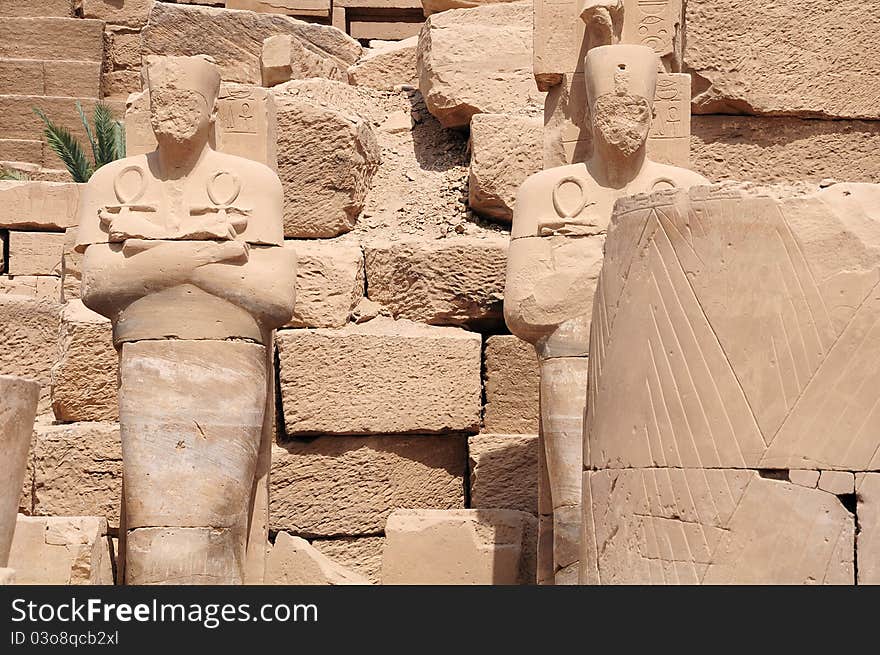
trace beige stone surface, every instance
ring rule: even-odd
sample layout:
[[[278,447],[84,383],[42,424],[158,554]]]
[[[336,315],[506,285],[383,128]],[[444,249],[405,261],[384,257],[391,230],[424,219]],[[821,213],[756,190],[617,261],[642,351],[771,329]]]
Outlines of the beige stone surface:
[[[368,579],[371,584],[379,584],[381,575],[382,561],[382,552],[384,545],[384,536],[361,536],[359,537],[344,537],[315,539],[311,542],[312,546],[340,564],[361,575]]]
[[[44,299],[14,295],[0,294],[0,343],[4,344],[0,352],[0,374],[21,376],[36,380],[40,385],[40,400],[37,413],[48,411],[50,404],[50,376],[51,368],[58,356],[58,336],[61,306],[56,302]]]
[[[382,584],[499,585],[519,585],[525,526],[524,513],[511,510],[425,510],[406,509],[393,512],[388,518],[383,556]]]
[[[692,118],[692,168],[715,182],[731,179],[766,183],[808,180],[816,183],[826,178],[857,182],[880,182],[880,125],[876,121],[808,120],[790,117],[769,117],[696,115]]]
[[[348,79],[344,68],[340,69],[339,62],[316,53],[306,47],[301,39],[289,34],[279,34],[264,39],[260,57],[262,86],[269,87],[292,80],[296,80],[320,77],[344,82]]]
[[[721,469],[656,469],[598,470],[586,473],[591,499],[584,519],[588,520],[585,566],[582,570],[581,582],[608,584],[850,584],[854,583],[853,555],[856,521],[833,494],[780,480],[762,478],[756,471]]]
[[[110,320],[86,308],[80,300],[70,300],[62,310],[59,343],[60,352],[59,358],[52,370],[52,409],[56,420],[67,422],[84,421],[118,421],[117,380],[118,356],[113,344],[111,324]]]
[[[857,473],[856,478],[858,533],[856,539],[856,554],[858,569],[857,584],[866,585],[875,585],[880,584],[880,560],[877,555],[880,544],[880,473]]]
[[[149,24],[144,32],[144,54],[179,55],[207,54],[215,58],[222,71],[224,81],[259,85],[261,81],[260,56],[264,39],[275,34],[290,34],[301,40],[304,47],[322,59],[328,59],[343,72],[360,57],[362,48],[355,40],[333,27],[308,23],[278,14],[234,11],[216,8],[175,5],[157,2],[152,9]]]
[[[334,561],[308,543],[305,539],[280,532],[268,555],[266,579],[267,584],[300,585],[371,585],[368,579]]]
[[[291,434],[433,433],[476,430],[479,424],[481,391],[480,376],[481,336],[457,328],[425,326],[409,322],[378,318],[364,324],[350,326],[340,330],[283,330],[278,332],[277,339],[280,361],[280,385],[286,431]]]
[[[422,0],[421,4],[425,16],[429,16],[432,14],[453,9],[470,8],[498,2],[507,2],[516,0]]]
[[[135,27],[141,27],[145,25],[148,19],[154,0],[81,0],[82,9],[84,17],[98,19],[111,24]]]
[[[64,302],[80,298],[82,277],[82,259],[83,255],[75,250],[77,235],[77,227],[65,229],[64,247],[62,256],[61,279],[61,300]],[[49,279],[44,277],[36,279]]]
[[[468,185],[469,205],[477,214],[506,223],[512,220],[517,189],[526,178],[542,169],[543,122],[538,118],[503,114],[478,114],[471,119],[471,156]]]
[[[103,59],[103,22],[99,20],[50,17],[41,18],[4,18],[0,24],[0,57],[22,59],[94,61],[100,63]]]
[[[292,440],[273,446],[271,481],[271,524],[272,528],[306,536],[325,536],[381,535],[390,512],[400,508],[430,508],[453,509],[464,507],[464,477],[467,460],[465,438],[460,436],[383,436],[364,437],[327,436],[309,440]]]
[[[855,486],[854,474],[847,471],[822,471],[818,483],[818,488],[827,492],[837,495],[845,495],[855,493]]]
[[[792,483],[811,488],[817,488],[820,476],[820,471],[815,470],[797,469],[793,469],[789,471],[789,479]]]
[[[61,271],[61,265],[64,243],[64,233],[56,233],[11,231],[8,235],[9,258],[8,273],[12,275],[51,275],[60,277]]]
[[[365,50],[360,59],[347,69],[348,83],[358,86],[367,86],[382,90],[393,90],[396,86],[403,85],[418,86],[418,74],[416,68],[416,61],[418,42],[418,36],[413,36],[400,41],[383,43],[381,47],[374,47]]]
[[[594,304],[587,448],[591,467],[653,466],[868,470],[878,466],[871,390],[875,373],[863,363],[871,360],[876,344],[871,331],[878,308],[873,295],[880,271],[875,229],[880,203],[880,186],[842,183],[816,192],[783,186],[752,190],[729,187],[698,188],[620,202],[606,242],[605,261]],[[645,321],[643,307],[653,307],[651,321]],[[617,409],[626,402],[626,416]]]
[[[98,98],[80,98],[54,97],[34,95],[0,95],[0,109],[5,117],[3,137],[23,141],[39,141],[43,138],[44,122],[33,112],[33,107],[39,107],[53,121],[66,127],[83,143],[87,143],[87,136],[76,109],[76,103],[78,99],[86,115],[92,115]],[[44,153],[45,165],[63,167],[59,158],[47,147]]]
[[[432,240],[407,238],[396,241],[374,241],[364,245],[368,298],[387,307],[395,317],[437,325],[490,326],[501,322],[507,239],[500,235],[477,237],[454,237]]]
[[[131,93],[138,93],[142,91],[142,80],[140,71],[136,70],[118,70],[101,74],[101,92],[106,101],[115,101],[123,104]]]
[[[26,0],[0,0],[0,17],[47,17],[51,16],[60,17],[74,17],[75,4],[74,0],[40,0],[39,4]]]
[[[514,509],[534,514],[538,513],[537,491],[539,472],[538,435],[496,434],[481,434],[468,438],[468,446],[470,469],[470,507],[478,509]]]
[[[505,3],[487,5],[470,9],[455,9],[430,16],[419,34],[417,61],[420,89],[429,110],[445,128],[468,126],[472,116],[478,113],[517,113],[532,107],[539,107],[544,100],[532,77],[532,9],[528,3]],[[492,65],[487,65],[486,54],[490,51]]]
[[[306,16],[329,17],[331,4],[330,0],[226,0],[225,8],[260,12],[277,13],[298,16]]]
[[[0,566],[6,567],[15,529],[17,512],[29,460],[28,456],[32,439],[32,433],[39,397],[39,386],[35,381],[13,376],[0,376],[0,449],[3,453],[3,458],[0,462]]]
[[[275,96],[278,114],[278,128],[279,174],[285,187],[284,220],[285,236],[301,238],[332,237],[350,231],[354,226],[363,207],[365,198],[380,161],[380,153],[374,132],[369,122],[359,115],[346,96],[348,91],[342,83],[318,80],[293,81],[276,89]]]
[[[112,585],[114,581],[107,522],[103,517],[85,516],[57,517],[30,517],[19,515],[9,565],[16,570],[16,585]]]
[[[496,335],[486,338],[484,357],[484,386],[485,402],[483,414],[483,432],[499,434],[536,434],[539,426],[539,371],[534,346],[512,335]]]
[[[347,324],[354,309],[364,294],[364,275],[363,252],[358,244],[346,244],[317,240],[289,240],[285,244],[296,252],[296,299],[293,317],[285,327],[324,327],[339,328]]]
[[[79,185],[73,183],[0,181],[0,227],[15,230],[40,229],[58,231],[76,225],[76,214],[79,197]]]
[[[100,97],[101,62],[96,61],[61,61],[26,59],[0,59],[0,94],[7,95],[89,97]]]
[[[58,278],[51,276],[0,276],[0,294],[21,295],[32,298],[38,298],[58,302],[61,297],[61,282]]]
[[[127,69],[140,70],[142,64],[141,57],[141,29],[115,25],[105,25],[105,64],[111,70]]]
[[[2,567],[4,568],[0,568],[0,586],[6,586],[10,585],[15,584],[16,578],[14,569],[6,567]]]
[[[694,110],[701,113],[781,114],[838,118],[879,118],[880,114],[876,99],[880,89],[880,47],[875,36],[880,29],[880,14],[858,0],[814,3],[801,0],[787,0],[768,6],[761,6],[746,0],[692,0],[687,3],[687,32],[685,61],[695,78]]]
[[[32,450],[33,474],[33,514],[39,516],[65,516],[88,515],[105,517],[111,527],[119,527],[119,514],[122,501],[122,455],[118,424],[107,422],[81,422],[68,424],[37,424]]]

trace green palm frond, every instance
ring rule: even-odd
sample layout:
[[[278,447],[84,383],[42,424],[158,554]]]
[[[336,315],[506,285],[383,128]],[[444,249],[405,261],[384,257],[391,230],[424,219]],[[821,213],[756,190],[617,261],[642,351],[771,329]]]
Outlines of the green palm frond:
[[[37,108],[33,108],[34,112],[45,123],[44,135],[48,144],[64,163],[75,182],[87,183],[93,172],[92,168],[76,138],[66,129],[55,124],[47,117],[45,113]]]
[[[96,163],[95,169],[99,166],[97,164],[99,152],[98,145],[95,139],[90,125],[83,110],[81,103],[77,100],[75,104],[76,109],[86,133],[92,152],[94,160]]]
[[[25,172],[19,170],[1,167],[0,168],[0,180],[27,181],[30,179]]]
[[[109,107],[102,102],[95,105],[94,116],[95,129],[96,137],[95,162],[96,169],[121,157],[125,154],[120,154],[117,149],[117,127],[118,123],[114,118]]]
[[[125,158],[127,149],[124,125],[119,121],[115,121],[114,132],[116,154],[118,159]]]

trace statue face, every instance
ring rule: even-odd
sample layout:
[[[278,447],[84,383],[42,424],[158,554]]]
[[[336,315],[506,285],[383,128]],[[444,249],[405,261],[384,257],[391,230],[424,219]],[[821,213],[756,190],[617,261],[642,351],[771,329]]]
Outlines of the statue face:
[[[209,103],[207,98],[197,91],[190,89],[161,85],[150,89],[151,113],[151,126],[158,139],[169,139],[179,142],[189,141],[209,127],[212,121],[213,109],[213,102]]]
[[[632,156],[646,141],[652,123],[652,104],[645,98],[630,94],[612,94],[601,95],[593,105],[592,119],[594,138],[600,139],[619,150],[626,156]]]

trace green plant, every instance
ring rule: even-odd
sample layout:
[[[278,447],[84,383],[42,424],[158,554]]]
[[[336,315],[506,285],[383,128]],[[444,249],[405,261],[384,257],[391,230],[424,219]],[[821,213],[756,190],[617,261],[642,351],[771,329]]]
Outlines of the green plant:
[[[41,109],[32,108],[45,125],[44,135],[48,144],[64,163],[75,182],[87,182],[95,170],[108,163],[125,157],[125,146],[124,129],[121,123],[114,118],[110,109],[106,104],[100,103],[96,104],[93,117],[94,131],[78,100],[76,107],[91,147],[93,162],[89,161],[81,144],[69,130],[52,122]]]
[[[0,181],[10,180],[15,181],[27,181],[30,179],[25,172],[18,170],[0,166]]]

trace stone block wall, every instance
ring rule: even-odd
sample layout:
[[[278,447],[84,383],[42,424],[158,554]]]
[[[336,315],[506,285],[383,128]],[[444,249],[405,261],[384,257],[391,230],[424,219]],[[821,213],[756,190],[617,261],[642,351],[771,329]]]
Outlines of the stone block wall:
[[[395,44],[358,42],[313,14],[306,24],[281,14],[223,10],[221,3],[97,0],[41,2],[38,17],[25,0],[0,2],[0,43],[16,21],[46,21],[24,49],[0,53],[0,104],[29,110],[23,98],[109,98],[119,103],[139,88],[142,55],[211,53],[223,69],[224,82],[261,86],[262,40],[287,34],[310,54],[285,83],[267,89],[277,110],[277,158],[285,189],[287,245],[298,254],[296,311],[277,339],[277,439],[273,450],[271,530],[307,540],[315,550],[375,583],[380,580],[386,521],[395,510],[512,510],[537,513],[538,368],[532,348],[507,332],[502,313],[506,252],[515,188],[542,165],[540,119],[544,99],[531,79],[530,10],[524,3],[445,11],[426,22],[420,36]],[[692,167],[713,180],[880,182],[880,77],[876,11],[856,0],[783,1],[769,10],[743,0],[688,0],[683,66],[693,75]],[[21,510],[32,516],[105,516],[112,536],[117,528],[121,472],[116,405],[116,359],[108,323],[78,302],[79,260],[72,252],[78,187],[70,182],[0,182],[0,373],[25,374],[42,382],[43,395]],[[0,135],[0,159],[30,162],[34,179],[57,167],[23,118],[22,127]],[[12,81],[36,78],[14,72],[37,65],[41,87],[14,87]],[[51,39],[53,21],[67,21],[64,42]],[[868,474],[860,484],[865,507],[872,507]],[[513,49],[511,56],[487,59],[485,52]],[[860,539],[874,538],[864,524]]]

